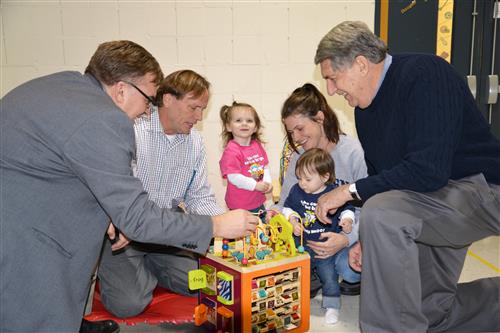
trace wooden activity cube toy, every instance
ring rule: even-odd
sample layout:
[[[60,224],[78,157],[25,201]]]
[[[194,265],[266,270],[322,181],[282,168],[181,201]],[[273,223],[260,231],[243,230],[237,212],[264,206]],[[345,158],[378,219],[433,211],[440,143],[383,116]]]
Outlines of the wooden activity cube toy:
[[[260,225],[259,230],[254,236],[232,242],[224,241],[221,247],[221,240],[216,240],[209,254],[199,260],[200,271],[203,271],[205,282],[199,293],[199,304],[195,310],[195,324],[204,326],[217,333],[254,333],[305,332],[309,329],[310,311],[309,289],[310,281],[310,258],[308,254],[297,251],[293,240],[291,226],[281,214],[273,217],[268,225]]]

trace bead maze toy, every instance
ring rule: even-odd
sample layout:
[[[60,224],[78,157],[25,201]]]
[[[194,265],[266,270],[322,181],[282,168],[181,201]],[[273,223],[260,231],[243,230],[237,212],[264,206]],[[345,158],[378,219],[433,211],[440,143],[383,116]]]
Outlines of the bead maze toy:
[[[199,270],[190,272],[190,289],[200,289],[198,300],[199,304],[195,309],[195,325],[202,325],[215,332],[225,333],[306,332],[309,328],[309,312],[310,256],[302,250],[295,247],[292,224],[282,215],[270,210],[272,216],[267,224],[260,222],[254,234],[241,239],[231,240],[216,239],[208,254],[199,260]]]

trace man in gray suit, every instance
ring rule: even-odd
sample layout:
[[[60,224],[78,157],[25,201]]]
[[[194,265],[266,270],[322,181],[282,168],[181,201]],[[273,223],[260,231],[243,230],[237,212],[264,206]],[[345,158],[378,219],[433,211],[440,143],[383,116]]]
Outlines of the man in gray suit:
[[[258,219],[245,211],[234,211],[212,217],[181,214],[160,208],[150,201],[139,179],[133,176],[130,164],[135,154],[133,119],[147,112],[163,75],[159,65],[152,55],[140,46],[130,41],[118,41],[100,44],[83,75],[76,72],[63,72],[36,79],[17,87],[1,100],[0,123],[1,240],[2,250],[0,256],[0,332],[78,332],[88,291],[90,278],[100,250],[109,219],[132,240],[170,245],[202,254],[206,251],[213,236],[232,238],[250,234],[255,229]]]

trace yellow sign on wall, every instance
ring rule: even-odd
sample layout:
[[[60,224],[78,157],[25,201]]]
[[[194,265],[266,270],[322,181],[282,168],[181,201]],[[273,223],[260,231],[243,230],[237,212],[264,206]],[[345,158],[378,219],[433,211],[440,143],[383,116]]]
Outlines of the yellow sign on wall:
[[[439,0],[438,7],[438,14],[436,46],[436,54],[444,59],[449,62],[451,62],[452,33],[453,19],[453,14],[454,0]]]

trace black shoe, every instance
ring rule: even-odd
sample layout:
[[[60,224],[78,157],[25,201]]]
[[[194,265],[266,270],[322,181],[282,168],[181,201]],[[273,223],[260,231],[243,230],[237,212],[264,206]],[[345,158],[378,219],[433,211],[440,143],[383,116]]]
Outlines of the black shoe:
[[[315,297],[322,288],[322,286],[321,282],[319,278],[315,272],[312,272],[311,276],[310,277],[310,297],[311,299]]]
[[[92,321],[87,321],[89,320],[82,319],[81,327],[80,328],[79,333],[118,333],[120,330],[119,324],[112,320]]]
[[[318,293],[322,289],[321,286],[319,288],[315,288],[310,290],[310,299],[314,298]]]
[[[352,283],[351,283],[344,280],[339,284],[341,294],[344,295],[352,296],[359,295],[361,287],[360,282]]]

